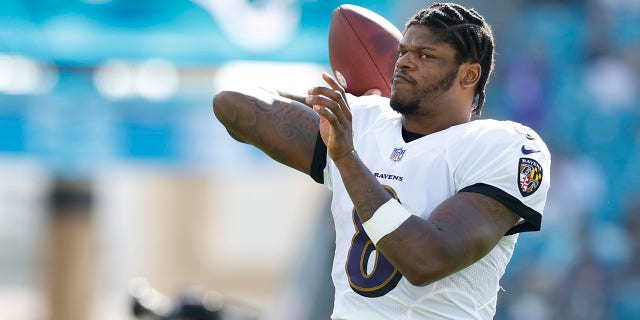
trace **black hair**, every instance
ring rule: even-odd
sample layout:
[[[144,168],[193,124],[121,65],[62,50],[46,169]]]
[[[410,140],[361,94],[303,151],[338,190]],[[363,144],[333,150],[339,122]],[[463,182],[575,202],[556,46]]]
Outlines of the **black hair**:
[[[476,115],[480,115],[486,99],[486,86],[494,68],[495,44],[491,27],[479,13],[473,9],[469,9],[454,3],[433,3],[432,5],[419,11],[406,22],[405,31],[412,25],[421,25],[429,27],[441,40],[453,46],[456,51],[456,61],[460,64],[467,62],[479,63],[481,67],[481,75],[476,87],[474,100],[475,104],[473,111]]]

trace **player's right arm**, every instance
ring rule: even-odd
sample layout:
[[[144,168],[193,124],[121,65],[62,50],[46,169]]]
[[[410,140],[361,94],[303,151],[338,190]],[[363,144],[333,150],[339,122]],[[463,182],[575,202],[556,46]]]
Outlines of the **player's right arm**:
[[[315,147],[319,131],[319,116],[308,106],[298,101],[283,97],[273,93],[264,92],[256,95],[249,95],[232,91],[223,91],[215,95],[213,102],[213,110],[216,117],[224,126],[232,137],[241,142],[253,145],[275,160],[281,163],[304,173],[310,174]]]

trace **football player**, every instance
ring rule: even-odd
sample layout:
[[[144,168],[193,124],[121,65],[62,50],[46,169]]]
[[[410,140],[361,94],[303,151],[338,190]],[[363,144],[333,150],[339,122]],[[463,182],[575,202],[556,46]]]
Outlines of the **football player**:
[[[328,86],[311,87],[306,98],[290,99],[277,96],[253,96],[227,91],[218,93],[213,101],[215,115],[235,139],[258,147],[275,160],[307,174],[333,191],[332,212],[336,228],[336,245],[332,274],[335,290],[333,319],[492,319],[495,313],[500,280],[514,251],[519,232],[539,230],[550,181],[550,154],[544,142],[532,129],[514,122],[472,118],[473,114],[480,115],[485,102],[485,90],[494,66],[494,40],[490,26],[475,10],[451,3],[436,3],[417,12],[407,23],[404,29],[389,98],[373,95],[357,97],[345,93],[344,88],[328,74],[322,75]]]

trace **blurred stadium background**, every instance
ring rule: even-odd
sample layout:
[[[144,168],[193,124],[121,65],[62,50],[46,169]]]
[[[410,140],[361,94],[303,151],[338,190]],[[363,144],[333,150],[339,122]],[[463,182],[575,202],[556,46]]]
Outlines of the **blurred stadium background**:
[[[134,291],[147,305],[165,310],[195,287],[213,305],[224,307],[260,319],[327,319],[333,299],[329,273],[332,245],[332,228],[327,209],[328,192],[307,177],[272,162],[255,149],[233,142],[211,114],[211,99],[219,89],[258,86],[304,90],[320,81],[320,72],[329,70],[326,39],[331,11],[344,2],[332,0],[167,0],[147,1],[103,0],[7,0],[0,2],[0,319],[131,319],[131,288],[147,282],[153,289]],[[638,0],[534,1],[485,0],[460,2],[478,9],[494,27],[498,53],[496,74],[490,84],[484,117],[517,120],[538,130],[552,150],[552,185],[541,232],[521,235],[518,247],[503,279],[497,319],[640,319],[640,198],[635,194],[640,186],[640,4]],[[405,19],[430,1],[359,1],[348,2],[373,9],[401,28]]]

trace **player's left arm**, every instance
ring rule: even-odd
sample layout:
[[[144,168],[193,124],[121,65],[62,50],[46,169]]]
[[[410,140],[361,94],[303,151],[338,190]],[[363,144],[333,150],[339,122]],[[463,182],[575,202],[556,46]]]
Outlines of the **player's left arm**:
[[[381,238],[375,246],[403,275],[410,282],[415,285],[425,285],[441,279],[474,263],[490,252],[504,235],[515,225],[519,218],[514,212],[503,204],[486,195],[472,192],[459,192],[439,205],[426,220],[413,214],[395,230]],[[361,221],[365,224],[381,206],[392,199],[354,152],[335,162]]]
[[[509,229],[515,225],[519,218],[514,212],[503,204],[483,194],[470,192],[459,192],[439,205],[426,220],[413,215],[394,231],[381,238],[376,246],[395,267],[414,285],[425,285],[441,279],[478,261],[492,250]]]

